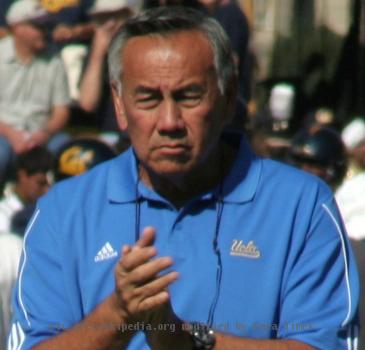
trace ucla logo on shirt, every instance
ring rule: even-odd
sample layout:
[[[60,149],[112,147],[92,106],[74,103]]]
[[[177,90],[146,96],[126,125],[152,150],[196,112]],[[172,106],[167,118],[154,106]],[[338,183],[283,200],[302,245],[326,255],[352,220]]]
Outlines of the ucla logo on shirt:
[[[261,253],[257,246],[256,247],[254,243],[252,240],[247,243],[248,244],[244,244],[243,240],[234,239],[231,246],[230,255],[233,256],[237,256],[251,258],[259,258],[261,257]]]

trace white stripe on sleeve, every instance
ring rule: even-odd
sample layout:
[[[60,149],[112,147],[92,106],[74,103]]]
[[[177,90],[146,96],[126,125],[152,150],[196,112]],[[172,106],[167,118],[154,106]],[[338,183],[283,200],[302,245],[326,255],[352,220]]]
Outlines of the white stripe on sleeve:
[[[24,238],[23,243],[23,260],[21,268],[19,277],[18,296],[19,303],[24,314],[24,315],[29,327],[31,325],[29,319],[28,314],[24,306],[22,298],[22,279],[25,266],[27,258],[26,249],[25,249],[27,237],[33,226],[40,212],[39,208],[33,216],[30,223],[27,228]]]
[[[341,243],[344,262],[345,268],[345,277],[347,290],[348,298],[348,311],[346,316],[341,325],[342,327],[348,324],[351,313],[352,304],[350,287],[349,278],[347,259],[346,249],[345,246],[345,242],[344,233],[341,231],[340,226],[336,220],[335,216],[333,214],[327,206],[326,204],[322,204],[322,206],[326,212],[327,212],[334,224],[336,228],[340,238]]]

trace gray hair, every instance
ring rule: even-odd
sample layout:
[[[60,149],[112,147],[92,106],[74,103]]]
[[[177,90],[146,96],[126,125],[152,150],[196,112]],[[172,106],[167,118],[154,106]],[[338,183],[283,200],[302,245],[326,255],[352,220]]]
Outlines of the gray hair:
[[[236,76],[236,71],[229,39],[224,30],[216,20],[196,10],[190,8],[178,7],[160,7],[148,10],[128,20],[114,38],[110,46],[108,54],[109,75],[111,84],[115,86],[119,94],[121,94],[122,88],[121,78],[123,69],[121,59],[122,51],[127,41],[133,37],[156,34],[165,35],[184,30],[197,30],[203,33],[210,43],[214,57],[214,64],[218,80],[218,87],[222,95],[227,95],[230,88],[229,85]]]

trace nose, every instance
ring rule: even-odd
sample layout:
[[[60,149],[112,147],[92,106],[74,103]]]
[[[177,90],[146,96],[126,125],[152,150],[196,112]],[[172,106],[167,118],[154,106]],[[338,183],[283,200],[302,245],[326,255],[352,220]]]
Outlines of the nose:
[[[182,116],[181,110],[175,100],[167,100],[162,102],[159,107],[158,114],[158,118],[157,127],[160,133],[165,133],[178,132],[184,130],[185,125]]]

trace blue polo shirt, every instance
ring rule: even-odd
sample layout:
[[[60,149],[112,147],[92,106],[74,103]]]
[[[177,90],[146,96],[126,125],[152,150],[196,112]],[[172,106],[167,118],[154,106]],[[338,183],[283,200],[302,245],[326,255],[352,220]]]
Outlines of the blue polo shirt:
[[[193,199],[180,210],[137,180],[136,159],[131,149],[118,157],[93,169],[84,175],[59,183],[41,200],[26,232],[24,247],[14,299],[15,314],[9,341],[9,349],[29,349],[33,345],[79,322],[114,290],[114,268],[120,256],[121,247],[125,244],[134,244],[136,237],[136,227],[154,226],[157,230],[156,246],[160,256],[171,255],[180,277],[170,288],[172,307],[181,320],[206,322],[210,320],[216,330],[244,337],[266,339],[271,338],[298,339],[319,349],[347,349],[355,336],[359,288],[355,263],[332,193],[326,185],[317,178],[285,165],[256,157],[250,150],[246,142],[241,140],[235,163],[222,185]],[[126,349],[149,349],[145,342],[144,332],[139,331]],[[213,243],[217,232],[217,250],[222,258],[220,264]],[[136,197],[140,198],[140,207],[137,211]],[[216,230],[218,216],[220,225]]]

